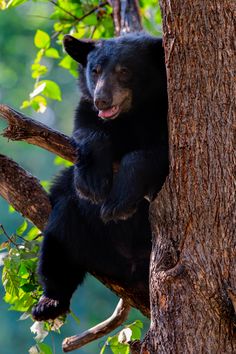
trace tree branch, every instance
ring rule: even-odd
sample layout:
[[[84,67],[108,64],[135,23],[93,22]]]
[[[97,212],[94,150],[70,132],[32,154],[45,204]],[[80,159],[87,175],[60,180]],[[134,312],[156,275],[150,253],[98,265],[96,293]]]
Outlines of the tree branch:
[[[3,136],[11,140],[16,141],[21,141],[23,140],[31,144],[36,145],[51,152],[60,156],[68,161],[75,162],[76,159],[75,150],[72,144],[72,140],[67,136],[57,131],[50,128],[45,125],[30,118],[6,105],[0,104],[0,114],[8,123],[8,127],[4,130]]]
[[[6,156],[0,154],[0,195],[20,213],[34,223],[39,229],[43,229],[47,221],[51,208],[50,202],[46,192],[44,191],[37,178],[33,176],[22,168],[15,162]]]
[[[112,331],[122,324],[127,318],[128,314],[130,310],[130,305],[122,299],[120,299],[115,310],[111,316],[106,320],[93,327],[86,331],[80,334],[70,337],[66,338],[63,342],[62,347],[64,352],[68,352],[79,348],[99,338],[104,336]]]

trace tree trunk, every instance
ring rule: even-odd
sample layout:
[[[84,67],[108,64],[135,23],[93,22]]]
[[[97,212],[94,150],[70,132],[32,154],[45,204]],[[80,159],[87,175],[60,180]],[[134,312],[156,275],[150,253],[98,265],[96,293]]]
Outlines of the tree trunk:
[[[236,303],[236,288],[235,187],[235,135],[235,70],[236,66],[235,53],[235,20],[236,4],[235,0],[184,0],[161,0],[164,25],[164,37],[168,82],[169,104],[169,125],[171,173],[163,189],[151,207],[151,220],[154,233],[150,283],[151,299],[151,326],[143,345],[142,353],[196,354],[201,353],[236,353],[236,339],[234,331]]]

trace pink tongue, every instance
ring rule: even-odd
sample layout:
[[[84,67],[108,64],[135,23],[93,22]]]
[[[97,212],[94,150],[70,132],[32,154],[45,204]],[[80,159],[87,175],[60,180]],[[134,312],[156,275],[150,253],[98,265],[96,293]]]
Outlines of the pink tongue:
[[[109,109],[105,110],[99,110],[99,112],[98,116],[102,118],[109,118],[115,115],[119,110],[119,106],[114,106]]]

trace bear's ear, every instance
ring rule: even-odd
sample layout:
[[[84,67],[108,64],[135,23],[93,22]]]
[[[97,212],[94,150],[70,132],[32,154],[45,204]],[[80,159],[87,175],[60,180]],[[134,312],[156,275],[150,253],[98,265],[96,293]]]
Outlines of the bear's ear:
[[[69,35],[65,35],[63,41],[64,47],[67,53],[75,60],[84,66],[86,66],[87,62],[87,57],[91,50],[92,51],[95,47],[95,41],[89,40],[79,40]]]

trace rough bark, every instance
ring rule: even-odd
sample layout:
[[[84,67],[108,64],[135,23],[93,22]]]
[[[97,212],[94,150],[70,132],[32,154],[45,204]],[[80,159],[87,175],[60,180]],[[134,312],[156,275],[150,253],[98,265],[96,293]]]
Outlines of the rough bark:
[[[151,295],[151,324],[142,353],[164,354],[215,353],[236,353],[236,338],[234,333],[236,286],[235,183],[235,89],[235,22],[236,4],[234,0],[195,1],[189,0],[184,1],[179,0],[169,1],[162,0],[161,4],[163,15],[169,101],[169,127],[171,172],[162,191],[151,207],[151,220],[154,233],[152,254],[150,287]]]
[[[33,176],[22,168],[15,162],[11,159],[1,154],[0,155],[0,195],[20,213],[34,223],[39,229],[43,230],[51,210],[51,205],[47,194],[40,184],[37,178]]]
[[[69,137],[64,134],[54,130],[45,125],[30,118],[18,112],[10,107],[6,105],[0,104],[0,114],[3,118],[7,120],[9,126],[4,130],[3,136],[10,140],[17,141],[21,141],[23,140],[31,144],[36,145],[45,149],[71,162],[75,162],[76,158],[75,150],[73,146]]]

